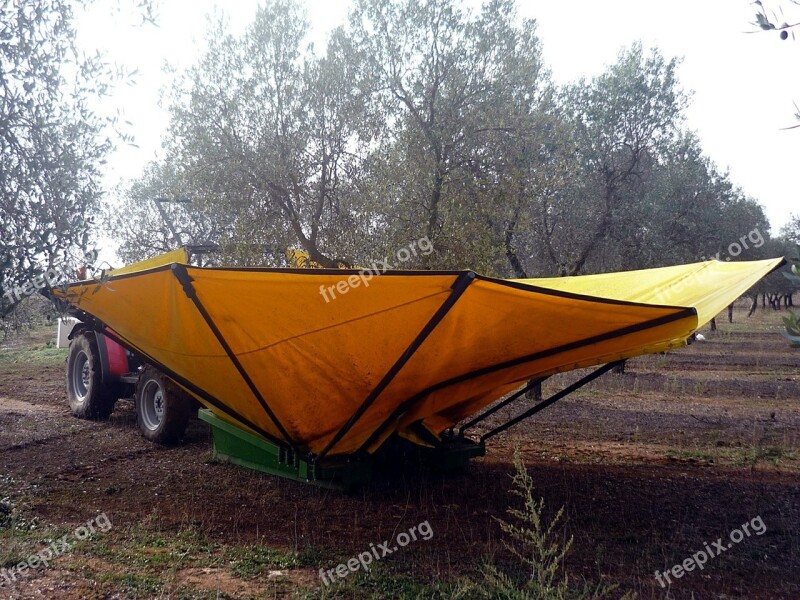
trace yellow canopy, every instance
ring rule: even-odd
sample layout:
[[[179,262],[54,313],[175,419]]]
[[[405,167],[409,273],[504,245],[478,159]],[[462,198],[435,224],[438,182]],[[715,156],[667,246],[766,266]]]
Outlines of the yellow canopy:
[[[783,264],[783,258],[748,262],[724,262],[713,260],[698,263],[643,270],[559,278],[520,279],[514,280],[526,284],[593,296],[653,304],[693,306],[697,310],[699,326],[703,326],[723,310],[734,300],[743,294],[766,274]]]
[[[542,285],[483,277],[470,272],[387,272],[381,275],[350,270],[229,269],[195,268],[179,262],[112,276],[105,282],[78,282],[68,287],[67,298],[84,318],[112,328],[119,340],[159,367],[223,419],[306,453],[333,455],[375,450],[392,432],[413,438],[422,426],[435,436],[533,377],[589,366],[681,346],[699,324],[693,300],[702,308],[727,304],[772,267],[764,262],[740,264],[739,275],[715,270],[660,306],[612,298],[592,297],[554,288],[561,280]],[[694,271],[695,265],[673,268]]]
[[[108,271],[106,275],[115,276],[134,272],[143,271],[152,268],[173,263],[179,263],[184,264],[188,263],[188,252],[183,248],[179,248],[152,258],[141,261]]]

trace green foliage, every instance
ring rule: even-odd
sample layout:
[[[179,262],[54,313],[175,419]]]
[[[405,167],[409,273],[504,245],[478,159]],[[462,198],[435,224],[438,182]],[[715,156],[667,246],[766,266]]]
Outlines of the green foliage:
[[[109,94],[114,83],[128,76],[125,72],[114,69],[99,56],[81,56],[75,45],[74,13],[92,0],[0,0],[0,83],[3,89],[3,101],[0,107],[0,269],[0,284],[5,287],[25,282],[54,264],[67,262],[72,254],[78,254],[89,247],[91,230],[101,194],[99,168],[117,136],[114,130],[115,120],[102,117],[95,111],[98,101]],[[10,308],[8,298],[3,298],[0,315],[5,315]],[[149,0],[139,2],[149,15]]]
[[[789,222],[782,227],[780,231],[780,237],[795,245],[800,244],[800,215],[792,214],[790,216]],[[793,248],[794,253],[797,254],[797,249]]]
[[[563,544],[559,543],[555,530],[564,512],[563,506],[548,524],[543,523],[542,514],[545,499],[535,499],[533,480],[527,472],[521,458],[520,452],[516,448],[514,458],[515,473],[512,479],[513,486],[512,493],[522,500],[523,508],[509,508],[507,512],[517,522],[508,522],[501,519],[497,519],[501,529],[511,541],[503,543],[521,562],[528,574],[527,586],[540,597],[563,597],[568,589],[568,580],[566,575],[562,575],[563,561],[573,542],[571,537]],[[498,585],[505,589],[510,582],[509,578],[492,566],[488,566],[486,572],[487,580],[490,585]]]
[[[250,28],[240,37],[231,36],[220,22],[209,33],[207,54],[175,86],[172,105],[172,123],[168,138],[170,168],[175,170],[173,179],[183,183],[183,190],[214,223],[216,240],[224,250],[227,263],[281,265],[286,247],[299,245],[307,251],[313,261],[328,267],[349,263],[340,252],[347,247],[349,256],[359,240],[364,240],[371,220],[369,211],[352,205],[351,196],[374,132],[365,110],[371,99],[361,87],[363,61],[340,31],[334,31],[323,55],[319,58],[306,43],[309,27],[304,11],[293,1],[277,0],[260,7]],[[134,189],[131,199],[140,201]]]
[[[656,49],[646,52],[639,43],[620,53],[618,60],[603,73],[589,81],[582,80],[564,89],[559,98],[561,109],[575,139],[577,160],[573,175],[556,197],[550,215],[551,225],[549,231],[542,231],[552,263],[549,270],[566,276],[599,269],[599,263],[627,266],[629,252],[640,260],[658,241],[654,234],[658,227],[654,212],[668,205],[669,197],[652,195],[663,158],[671,155],[680,131],[681,113],[687,102],[686,96],[679,88],[676,75],[677,60],[666,60]]]
[[[3,339],[20,332],[33,330],[43,325],[50,324],[57,315],[53,304],[38,295],[33,295],[22,300],[13,307],[0,321],[0,330]]]
[[[391,203],[380,208],[384,213],[386,247],[398,247],[426,235],[436,248],[424,266],[450,268],[470,267],[492,272],[503,259],[503,241],[507,227],[514,227],[520,203],[528,201],[543,177],[535,178],[532,166],[539,163],[537,148],[545,141],[544,103],[550,88],[534,21],[517,21],[514,1],[498,0],[486,3],[479,13],[473,13],[452,0],[383,2],[379,0],[358,1],[350,23],[350,35],[370,59],[370,77],[386,127],[380,139],[381,146],[370,163],[375,166],[366,184],[374,195]]]
[[[789,315],[783,319],[785,330],[783,334],[789,341],[793,348],[800,348],[800,317],[795,313],[790,311]],[[784,272],[783,274],[790,284],[796,289],[800,284],[800,251],[800,247],[796,247],[791,254],[787,258],[791,264],[791,268],[790,272]]]
[[[689,262],[723,253],[731,244],[755,229],[770,236],[762,206],[744,195],[704,154],[696,136],[685,130],[682,114],[689,98],[677,79],[678,61],[635,43],[599,76],[560,88],[554,85],[544,64],[535,21],[518,19],[515,0],[491,0],[475,11],[454,0],[356,0],[347,23],[333,31],[324,48],[311,47],[307,15],[296,0],[272,0],[261,6],[246,33],[236,37],[220,22],[209,30],[206,55],[174,83],[165,163],[151,166],[124,194],[123,206],[110,219],[121,232],[125,257],[142,258],[175,246],[178,237],[159,216],[151,200],[159,195],[192,197],[192,205],[170,209],[183,237],[192,241],[218,243],[224,263],[281,266],[287,247],[300,247],[322,266],[366,265],[426,236],[435,251],[403,264],[402,268],[470,268],[498,276],[576,274]],[[132,215],[125,224],[116,215]]]
[[[519,570],[526,575],[521,582],[518,572],[504,572],[491,563],[483,567],[483,580],[476,587],[485,597],[512,600],[553,600],[602,598],[613,592],[616,586],[598,586],[594,588],[587,584],[579,589],[571,586],[563,564],[573,542],[572,537],[562,543],[557,529],[564,512],[563,506],[548,523],[543,517],[544,499],[535,497],[533,482],[524,465],[518,447],[514,454],[514,471],[511,493],[521,500],[522,508],[509,508],[507,512],[513,518],[511,522],[496,518],[505,536],[504,545],[519,561]],[[633,598],[628,593],[622,598]]]

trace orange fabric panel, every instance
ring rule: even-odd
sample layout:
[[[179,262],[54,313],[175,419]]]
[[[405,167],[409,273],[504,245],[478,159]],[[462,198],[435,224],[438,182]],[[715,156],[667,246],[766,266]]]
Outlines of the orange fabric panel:
[[[281,434],[190,297],[193,293],[294,444],[302,450],[318,454],[357,410],[449,298],[461,272],[390,272],[369,278],[347,270],[204,269],[177,264],[124,273],[102,282],[79,282],[68,287],[67,300],[114,330],[121,339],[156,364],[200,389],[199,400],[223,419],[279,439]],[[521,282],[478,277],[472,282],[347,434],[332,448],[331,455],[351,454],[369,442],[372,451],[394,432],[414,439],[409,427],[417,421],[436,434],[464,419],[533,377],[589,366],[680,346],[699,324],[693,305],[652,305],[576,294]],[[765,266],[759,265],[732,278],[728,272],[722,279],[729,290],[735,291]],[[185,270],[191,281],[189,295],[177,275]],[[722,297],[713,279],[706,284],[718,300]]]

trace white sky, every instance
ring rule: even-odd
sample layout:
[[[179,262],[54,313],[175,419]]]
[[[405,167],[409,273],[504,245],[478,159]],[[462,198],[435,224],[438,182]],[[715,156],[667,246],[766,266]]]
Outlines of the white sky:
[[[755,9],[750,0],[518,0],[521,16],[536,18],[546,61],[558,83],[600,73],[606,65],[614,62],[620,49],[640,39],[646,47],[657,45],[667,57],[683,56],[679,74],[683,87],[694,92],[692,103],[686,114],[688,127],[698,132],[706,153],[721,167],[730,169],[731,180],[764,205],[775,234],[793,211],[800,213],[795,175],[800,129],[782,132],[780,128],[795,124],[793,100],[800,104],[800,78],[795,75],[800,61],[800,41],[782,41],[773,33],[750,34]],[[111,157],[108,166],[108,187],[140,174],[144,164],[160,155],[161,137],[168,123],[167,111],[159,104],[161,92],[170,85],[170,76],[163,71],[165,63],[180,68],[190,66],[202,53],[208,13],[219,9],[228,16],[233,30],[241,30],[250,22],[259,3],[255,0],[157,0],[158,27],[130,25],[136,20],[112,12],[101,1],[78,21],[80,44],[88,51],[103,50],[111,61],[139,71],[135,86],[123,86],[104,103],[109,112],[120,111],[131,124],[138,148],[122,147]],[[316,43],[322,45],[329,29],[345,21],[349,0],[306,0]]]

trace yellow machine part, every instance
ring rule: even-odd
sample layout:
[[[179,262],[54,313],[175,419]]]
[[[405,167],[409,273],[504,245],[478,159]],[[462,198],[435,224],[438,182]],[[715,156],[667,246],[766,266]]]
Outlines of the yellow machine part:
[[[498,280],[464,272],[417,272],[389,271],[381,275],[349,270],[220,269],[191,267],[180,261],[137,270],[118,271],[102,282],[78,282],[67,287],[66,300],[114,330],[120,341],[141,354],[189,390],[220,418],[274,440],[285,441],[306,452],[345,455],[361,450],[374,451],[392,432],[414,439],[413,424],[437,435],[534,377],[596,365],[681,346],[705,318],[725,306],[781,261],[773,261],[691,265],[624,274],[555,280]]]

